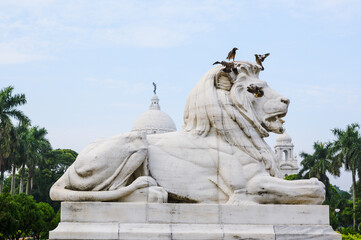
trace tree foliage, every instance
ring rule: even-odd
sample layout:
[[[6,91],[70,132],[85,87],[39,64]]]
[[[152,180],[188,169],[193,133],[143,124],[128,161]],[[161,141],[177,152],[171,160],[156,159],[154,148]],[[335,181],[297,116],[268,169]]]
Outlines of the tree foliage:
[[[336,140],[327,143],[315,142],[313,146],[314,153],[310,154],[303,152],[300,155],[303,159],[301,163],[301,169],[297,177],[306,178],[316,177],[326,185],[326,199],[324,203],[330,206],[330,224],[336,229],[353,226],[353,229],[357,229],[357,222],[361,222],[361,201],[357,194],[361,189],[361,184],[356,183],[356,176],[361,177],[361,138],[358,131],[359,125],[355,123],[354,124],[348,125],[345,130],[336,128],[331,130],[336,137]],[[352,185],[351,194],[340,189],[330,184],[327,174],[338,176],[343,165],[347,171],[351,171],[353,183]],[[335,212],[336,208],[338,212]]]
[[[29,236],[32,232],[32,228],[34,224],[39,222],[41,218],[40,212],[38,210],[37,205],[35,201],[32,196],[29,196],[25,194],[20,194],[18,195],[14,195],[14,201],[18,203],[19,203],[20,207],[19,210],[20,214],[19,223],[19,231],[18,231],[15,236],[17,240],[18,239],[22,236]]]
[[[20,224],[20,214],[19,210],[20,208],[20,204],[16,202],[14,202],[12,196],[8,193],[2,193],[4,194],[0,194],[0,239],[5,239],[12,238],[17,232],[19,228]]]
[[[314,177],[318,179],[325,184],[326,188],[326,197],[330,196],[329,195],[329,189],[330,183],[328,178],[327,173],[331,173],[332,175],[339,176],[340,172],[340,167],[337,162],[332,160],[331,155],[331,144],[329,143],[315,142],[313,146],[314,152],[313,154],[310,154],[303,152],[300,155],[303,159],[301,163],[302,168],[299,172],[299,175],[308,178]]]
[[[39,202],[41,203],[36,203],[32,196],[21,194],[13,196],[8,193],[2,193],[0,196],[0,239],[18,239],[24,237],[32,237],[36,239],[48,239],[48,232],[53,229],[58,225],[60,218],[60,213],[55,214],[53,208],[47,203]]]
[[[30,128],[29,135],[29,148],[30,154],[29,154],[27,159],[26,164],[28,168],[28,178],[27,183],[26,192],[28,195],[31,191],[33,186],[32,182],[36,167],[42,164],[45,160],[46,155],[51,149],[51,145],[47,138],[46,140],[47,130],[44,128],[40,128],[37,126]]]
[[[334,155],[334,159],[339,165],[343,164],[346,170],[351,171],[352,175],[353,197],[353,227],[356,228],[357,224],[355,212],[356,212],[356,201],[357,196],[356,181],[356,174],[358,174],[360,180],[361,170],[361,136],[358,130],[360,128],[359,124],[354,123],[347,126],[345,130],[337,128],[331,130],[337,138],[333,143],[333,147],[332,151]]]
[[[60,206],[59,202],[54,202],[50,199],[49,192],[52,185],[64,174],[67,169],[75,160],[78,154],[74,151],[70,149],[56,149],[46,154],[45,161],[35,170],[34,179],[34,186],[32,192],[32,194],[37,201],[47,202],[57,211]]]
[[[299,179],[299,176],[297,174],[294,174],[290,175],[285,176],[285,178],[283,179],[288,180],[295,180]]]
[[[22,111],[16,108],[26,103],[26,99],[24,94],[13,94],[14,87],[10,86],[0,90],[0,173],[1,171],[0,180],[0,193],[2,189],[4,177],[4,172],[6,169],[6,161],[9,156],[11,152],[12,145],[14,142],[15,137],[14,128],[11,119],[12,118],[24,123],[31,121]]]

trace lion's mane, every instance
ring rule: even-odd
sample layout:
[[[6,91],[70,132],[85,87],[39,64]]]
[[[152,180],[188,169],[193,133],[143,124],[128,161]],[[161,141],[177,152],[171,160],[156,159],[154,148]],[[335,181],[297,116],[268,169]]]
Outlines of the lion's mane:
[[[216,66],[205,74],[195,86],[188,97],[185,108],[184,115],[184,124],[183,129],[187,132],[205,137],[212,131],[223,138],[226,142],[239,148],[253,158],[264,162],[266,170],[272,175],[278,175],[279,170],[275,155],[263,138],[268,136],[267,131],[262,127],[261,122],[257,117],[250,99],[244,84],[247,78],[252,77],[258,78],[260,66],[247,62],[235,62],[238,70],[238,74],[229,75],[225,77],[221,66]]]

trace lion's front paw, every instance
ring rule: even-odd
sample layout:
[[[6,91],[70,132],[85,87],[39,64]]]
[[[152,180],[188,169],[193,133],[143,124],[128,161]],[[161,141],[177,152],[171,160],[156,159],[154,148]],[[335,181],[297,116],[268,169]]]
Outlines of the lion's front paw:
[[[143,176],[139,177],[132,182],[131,185],[132,186],[136,189],[139,189],[148,187],[153,186],[157,186],[157,184],[155,180],[151,177],[147,176]]]
[[[316,187],[318,189],[316,190],[322,192],[322,194],[325,194],[325,185],[320,181],[316,178],[311,178],[310,181],[310,183]]]
[[[168,199],[168,193],[161,187],[154,186],[149,188],[148,197],[148,202],[166,203]]]

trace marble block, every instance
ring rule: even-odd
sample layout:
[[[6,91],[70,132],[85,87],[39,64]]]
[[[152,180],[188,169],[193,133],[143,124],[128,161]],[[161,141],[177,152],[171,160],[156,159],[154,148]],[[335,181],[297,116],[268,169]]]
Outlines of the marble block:
[[[341,236],[332,230],[329,224],[328,206],[320,205],[235,205],[209,204],[173,204],[139,203],[69,202],[63,202],[61,208],[61,221],[58,227],[50,233],[49,239],[76,239],[80,240],[91,239],[198,239],[287,239],[321,239],[340,240]]]

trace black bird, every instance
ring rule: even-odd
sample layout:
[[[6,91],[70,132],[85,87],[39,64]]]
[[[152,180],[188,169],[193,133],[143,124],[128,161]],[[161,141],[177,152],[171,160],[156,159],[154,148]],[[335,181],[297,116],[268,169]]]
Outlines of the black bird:
[[[262,87],[254,86],[256,85],[252,84],[247,87],[247,91],[253,94],[254,94],[254,95],[256,98],[261,97],[264,95],[264,90],[263,92]]]
[[[230,61],[232,58],[233,60],[234,61],[236,53],[236,50],[238,50],[238,48],[233,48],[228,54],[227,58],[225,59],[228,59]]]
[[[238,74],[238,70],[237,69],[234,65],[234,62],[232,62],[220,61],[222,62],[216,61],[217,62],[213,63],[213,65],[220,64],[226,68],[223,68],[223,72],[230,73],[232,71],[236,74]]]
[[[257,64],[261,66],[263,68],[260,70],[264,70],[264,68],[262,64],[266,57],[267,57],[271,54],[269,53],[268,53],[261,55],[255,54],[255,56]]]
[[[234,67],[234,66],[233,62],[228,62],[224,61],[218,62],[220,61],[215,61],[217,62],[213,63],[213,65],[220,64],[225,67],[223,70],[224,72],[229,73],[231,72]]]

